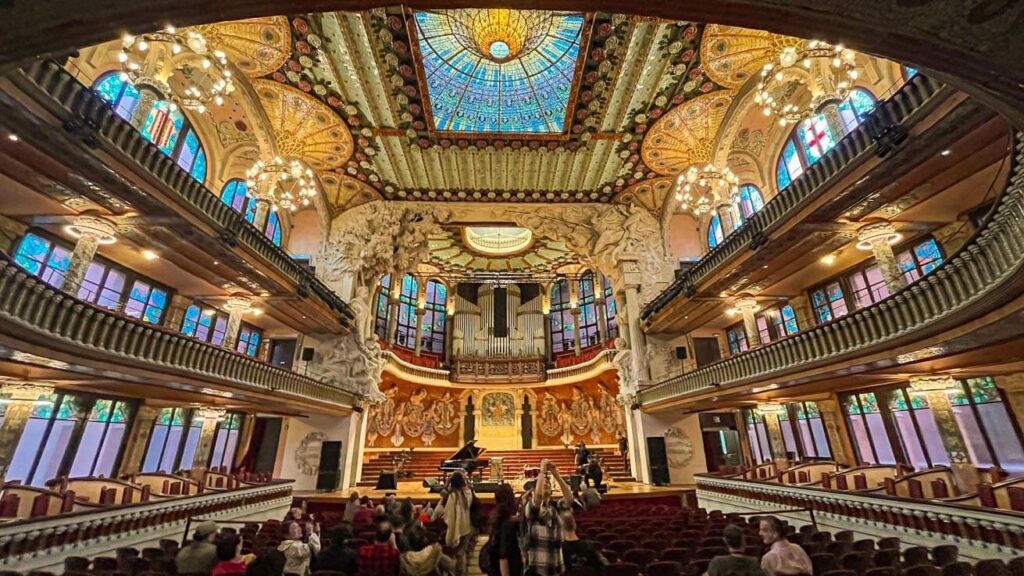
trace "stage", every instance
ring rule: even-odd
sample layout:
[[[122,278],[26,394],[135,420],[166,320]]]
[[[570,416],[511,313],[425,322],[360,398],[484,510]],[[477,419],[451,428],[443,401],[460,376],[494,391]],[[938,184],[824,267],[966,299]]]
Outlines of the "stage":
[[[368,496],[375,502],[379,502],[386,493],[394,492],[399,500],[410,496],[417,504],[426,501],[439,501],[440,494],[431,492],[418,481],[399,481],[397,490],[379,490],[363,487],[356,487],[349,491],[339,491],[327,493],[312,491],[297,491],[292,495],[296,502],[305,502],[320,511],[337,507],[343,508],[351,492],[356,491],[361,496]],[[695,485],[653,486],[631,481],[622,482],[610,481],[608,483],[609,491],[602,497],[606,500],[620,500],[656,498],[680,502],[685,506],[695,506]],[[494,502],[494,494],[485,492],[477,495],[482,503]],[[521,488],[513,483],[518,493]]]

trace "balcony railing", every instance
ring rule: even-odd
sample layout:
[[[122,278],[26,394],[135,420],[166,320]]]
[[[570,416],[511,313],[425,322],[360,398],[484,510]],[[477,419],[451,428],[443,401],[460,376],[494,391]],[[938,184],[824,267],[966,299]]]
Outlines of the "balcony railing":
[[[842,139],[826,154],[787,187],[781,191],[716,247],[704,256],[643,308],[641,318],[647,320],[681,294],[689,294],[716,270],[746,249],[754,249],[762,243],[770,232],[791,219],[810,202],[822,195],[845,169],[873,151],[876,139],[885,128],[899,126],[911,118],[946,85],[920,74],[909,81],[889,99],[882,101],[857,128]]]
[[[276,269],[296,287],[296,292],[301,296],[312,293],[343,318],[343,323],[350,324],[354,316],[348,304],[310,271],[295,260],[213,193],[142,136],[132,125],[115,114],[106,102],[52,60],[37,61],[22,70],[21,78],[26,79],[69,116],[94,129],[101,147],[111,148],[135,161],[163,183],[191,213],[215,225],[225,243],[240,244]],[[13,80],[19,84],[27,84],[14,75]]]
[[[1019,132],[1015,139],[1016,150],[1008,188],[1002,195],[994,213],[972,239],[934,271],[879,302],[838,319],[785,339],[666,380],[642,392],[639,397],[642,403],[656,402],[721,386],[746,383],[832,364],[920,339],[996,309],[1006,300],[1021,293],[1021,268],[1024,263],[1024,149]]]
[[[96,360],[121,361],[157,372],[171,373],[228,385],[247,387],[348,407],[352,406],[355,399],[353,393],[273,365],[260,362],[230,350],[197,341],[161,327],[116,315],[51,287],[13,263],[5,254],[0,259],[0,332],[48,350],[58,350],[77,356]]]

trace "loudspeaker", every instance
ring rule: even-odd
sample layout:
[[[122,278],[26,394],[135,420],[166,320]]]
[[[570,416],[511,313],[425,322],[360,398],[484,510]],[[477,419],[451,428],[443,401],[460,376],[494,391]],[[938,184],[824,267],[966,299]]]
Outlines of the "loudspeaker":
[[[675,355],[676,359],[683,360],[688,358],[688,349],[684,346],[680,346],[675,348]]]
[[[397,475],[393,472],[381,471],[375,488],[377,490],[393,490],[397,489]]]
[[[306,347],[302,349],[301,360],[307,362],[312,361],[314,357],[315,350],[311,347]]]
[[[670,484],[665,437],[647,437],[648,460],[650,473],[651,483],[660,486]]]
[[[339,488],[342,473],[340,467],[341,458],[342,442],[338,441],[324,441],[322,446],[318,471],[316,487],[317,491],[335,491]]]

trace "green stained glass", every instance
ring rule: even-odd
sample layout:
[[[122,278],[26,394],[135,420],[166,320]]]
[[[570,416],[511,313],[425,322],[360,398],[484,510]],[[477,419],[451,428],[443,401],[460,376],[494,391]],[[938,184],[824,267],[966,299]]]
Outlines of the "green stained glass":
[[[988,377],[974,378],[966,380],[969,386],[975,403],[997,402],[1001,400],[998,390],[992,378]]]
[[[817,402],[805,402],[806,411],[808,418],[820,418],[820,412],[816,403]]]
[[[192,427],[200,427],[203,425],[204,419],[199,410],[195,410],[192,415],[191,424]]]
[[[879,413],[879,408],[877,399],[874,393],[863,393],[859,395],[862,406],[865,413]]]
[[[100,399],[95,401],[89,419],[93,421],[98,421],[103,422],[107,421],[111,408],[111,400]]]
[[[916,410],[922,409],[926,409],[929,407],[927,399],[924,395],[920,394],[910,394],[911,402],[911,407]]]
[[[901,392],[897,391],[890,396],[890,409],[896,411],[904,411],[909,409],[906,400],[904,396]]]
[[[961,386],[952,391],[949,394],[950,403],[955,406],[964,406],[970,403],[968,398]]]
[[[851,415],[857,415],[861,414],[861,411],[855,396],[851,395],[844,400],[844,407],[847,413]]]
[[[79,412],[79,399],[73,396],[65,395],[58,410],[57,419],[66,420],[71,420],[76,418]]]
[[[788,421],[789,419],[789,414],[788,410],[783,410],[779,412],[778,413],[778,417],[780,421]],[[796,405],[799,406],[799,404]],[[799,407],[798,410],[799,412]]]
[[[170,408],[165,408],[160,411],[157,420],[157,424],[166,426],[170,425],[173,415],[174,409]]]
[[[807,415],[804,408],[803,404],[798,402],[793,405],[795,405],[796,415],[797,420],[807,420]]]
[[[53,413],[54,406],[57,399],[57,394],[51,394],[49,395],[40,395],[35,404],[31,417],[36,418],[49,418]]]
[[[115,405],[110,421],[116,423],[123,423],[128,421],[128,406],[126,402],[117,402]]]
[[[182,426],[184,423],[184,409],[174,409],[171,425],[178,426]]]

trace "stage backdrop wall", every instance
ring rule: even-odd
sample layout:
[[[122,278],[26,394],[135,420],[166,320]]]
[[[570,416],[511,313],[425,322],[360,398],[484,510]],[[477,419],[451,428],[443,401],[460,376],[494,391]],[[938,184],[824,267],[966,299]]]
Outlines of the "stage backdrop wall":
[[[279,452],[278,462],[275,468],[275,477],[295,479],[295,491],[315,490],[322,443],[326,441],[339,441],[343,442],[341,455],[340,468],[344,472],[345,462],[351,452],[351,448],[348,444],[351,416],[330,416],[317,415],[306,418],[285,418],[281,435],[283,447]]]
[[[681,415],[669,413],[644,413],[641,415],[645,437],[660,436],[665,438],[671,484],[695,484],[694,474],[707,472],[707,468],[698,414]]]

